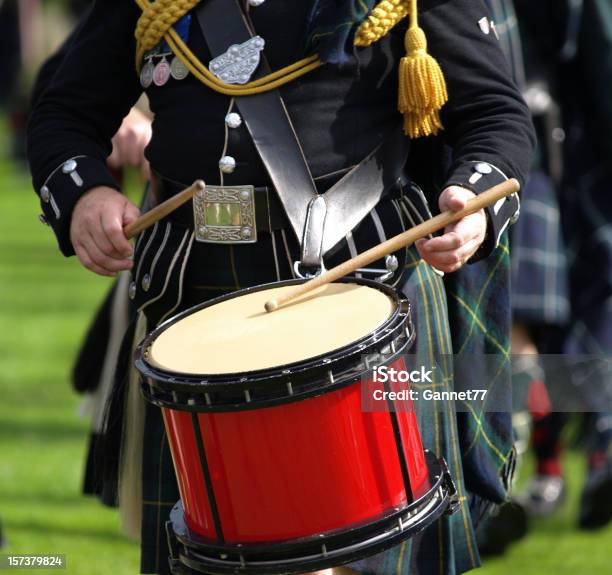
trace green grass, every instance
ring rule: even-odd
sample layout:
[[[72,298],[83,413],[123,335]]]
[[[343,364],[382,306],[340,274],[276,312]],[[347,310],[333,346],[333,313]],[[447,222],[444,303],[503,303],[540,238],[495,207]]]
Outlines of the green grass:
[[[83,463],[86,449],[88,421],[76,415],[80,399],[69,388],[69,373],[72,360],[93,311],[109,284],[107,280],[82,270],[74,259],[67,260],[60,256],[51,231],[37,221],[38,202],[31,190],[26,170],[0,160],[0,515],[9,546],[0,553],[66,553],[69,573],[79,575],[123,575],[138,573],[138,546],[121,535],[116,512],[80,494]],[[579,491],[583,474],[583,463],[577,454],[570,454],[566,461],[570,479],[570,495],[567,505],[553,518],[535,522],[531,534],[499,559],[486,560],[482,575],[506,575],[514,572],[518,575],[584,575],[612,573],[612,528],[593,533],[579,532],[574,528]]]
[[[74,259],[67,260],[59,254],[52,231],[38,222],[39,202],[32,193],[26,169],[0,160],[0,518],[8,545],[1,553],[66,553],[68,573],[78,575],[138,574],[139,556],[138,545],[121,535],[117,513],[80,494],[89,420],[76,415],[81,399],[72,392],[69,381],[71,363],[92,313],[109,284],[107,280],[83,271]]]
[[[478,571],[479,575],[507,575],[512,572],[518,575],[606,575],[612,573],[612,525],[602,530],[593,532],[578,530],[576,526],[580,493],[585,471],[585,460],[578,452],[569,452],[564,459],[564,466],[569,488],[567,500],[561,509],[551,518],[532,520],[529,534],[509,549],[502,558],[484,558],[484,568]],[[521,470],[521,480],[529,476],[533,469],[533,460],[528,459]]]

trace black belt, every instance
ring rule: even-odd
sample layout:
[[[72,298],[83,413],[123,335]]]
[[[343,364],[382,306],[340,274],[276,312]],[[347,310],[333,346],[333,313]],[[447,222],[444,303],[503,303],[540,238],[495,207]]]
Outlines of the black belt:
[[[291,229],[290,223],[273,186],[254,187],[255,199],[255,211],[257,231],[269,232],[273,230]],[[152,184],[151,192],[156,204],[160,203],[184,190],[188,185],[164,177],[158,174],[154,173],[151,180]],[[189,228],[194,228],[194,215],[192,202],[187,202],[169,214],[164,220]],[[380,202],[402,198],[408,187],[408,177],[402,176],[395,185],[384,194]],[[317,187],[324,191],[331,185],[342,177],[351,167],[328,176],[324,176],[315,180]]]
[[[257,230],[266,232],[289,228],[290,225],[281,204],[272,187],[264,186],[254,188],[255,198],[255,214]],[[154,194],[158,204],[184,190],[188,186],[154,174],[153,181]],[[164,220],[190,228],[194,228],[194,214],[192,202],[187,202],[168,215]]]

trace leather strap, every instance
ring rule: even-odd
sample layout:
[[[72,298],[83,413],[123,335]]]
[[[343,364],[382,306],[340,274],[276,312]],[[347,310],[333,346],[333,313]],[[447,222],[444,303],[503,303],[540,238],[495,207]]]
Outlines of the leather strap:
[[[236,102],[250,135],[282,203],[295,233],[298,238],[302,236],[308,203],[317,196],[316,188],[300,147],[285,107],[277,90],[260,94],[236,98]],[[195,13],[211,54],[215,57],[225,52],[230,45],[243,43],[252,37],[243,13],[235,0],[211,0],[201,3]],[[256,77],[268,73],[268,66],[263,57]]]
[[[323,248],[323,242],[326,218],[327,213],[326,194],[318,196],[311,201],[308,206],[307,217],[304,227],[304,232],[301,244],[301,263],[306,266],[316,268],[320,266],[324,255]]]
[[[308,266],[318,266],[322,257],[347,235],[376,205],[384,193],[398,180],[408,157],[409,141],[403,135],[400,127],[375,148],[366,158],[323,195],[324,202],[317,200],[318,194],[302,149],[284,103],[277,89],[260,94],[236,98],[236,102],[256,148],[274,186],[297,238],[302,241],[302,263]],[[238,0],[209,0],[200,4],[196,10],[196,17],[213,58],[222,54],[233,44],[241,44],[253,36]],[[270,73],[267,63],[263,57],[255,78]]]
[[[327,205],[327,211],[322,250],[324,254],[334,248],[376,205],[387,191],[397,184],[401,176],[409,154],[409,139],[403,135],[402,125],[398,127],[362,161],[324,194]]]

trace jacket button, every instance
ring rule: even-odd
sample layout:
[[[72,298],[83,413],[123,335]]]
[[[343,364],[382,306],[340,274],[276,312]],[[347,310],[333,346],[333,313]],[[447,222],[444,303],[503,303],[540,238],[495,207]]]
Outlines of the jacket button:
[[[234,172],[236,165],[236,160],[231,156],[226,156],[222,157],[219,161],[219,167],[222,172],[226,174],[230,174],[230,173]]]
[[[135,299],[137,288],[136,283],[133,281],[132,281],[129,286],[128,294],[130,299],[133,300]]]
[[[62,172],[65,174],[69,174],[76,170],[77,166],[77,162],[74,160],[68,160],[63,164],[62,168]]]
[[[151,282],[151,278],[149,274],[145,274],[142,279],[141,283],[142,289],[146,292],[148,292],[150,288]]]
[[[264,0],[248,0],[248,4],[253,7],[256,7],[261,5],[266,1]]]
[[[40,191],[40,196],[43,202],[48,203],[50,200],[50,191],[48,187],[47,186],[43,186]]]
[[[476,172],[477,172],[484,175],[486,174],[490,174],[492,171],[492,167],[488,164],[484,162],[479,162],[481,163],[476,164],[474,168]]]
[[[227,114],[225,118],[225,122],[228,127],[233,129],[239,127],[242,123],[242,119],[241,117],[238,113],[232,112],[228,114]]]

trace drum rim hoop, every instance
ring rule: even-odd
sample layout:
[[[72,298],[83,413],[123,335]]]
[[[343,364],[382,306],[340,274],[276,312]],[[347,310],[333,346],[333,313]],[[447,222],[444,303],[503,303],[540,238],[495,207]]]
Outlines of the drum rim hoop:
[[[416,499],[404,507],[377,519],[357,526],[351,526],[321,535],[299,538],[281,542],[220,544],[209,543],[202,537],[191,532],[184,523],[180,501],[174,506],[167,524],[170,538],[175,543],[170,547],[176,552],[178,543],[193,552],[232,556],[242,555],[248,563],[248,557],[258,556],[267,552],[277,556],[277,560],[269,560],[259,566],[251,560],[248,564],[249,573],[296,573],[315,570],[350,562],[378,553],[407,539],[428,526],[442,515],[454,513],[459,508],[456,489],[444,458],[438,458],[428,450],[424,450],[431,486]],[[297,562],[304,558],[298,554],[308,552],[323,545],[330,550],[330,556],[309,561],[307,566],[296,569]],[[228,559],[224,566],[224,560],[214,558],[208,568],[216,564],[218,569],[209,572],[226,573],[236,573],[236,561]],[[419,511],[430,502],[435,502],[426,515],[416,521],[410,520],[411,516],[418,517]],[[397,530],[398,521],[408,515],[409,524],[401,531]],[[355,541],[366,535],[371,536],[359,545]],[[183,532],[175,531],[177,523]],[[377,543],[368,543],[378,537]],[[385,536],[380,538],[382,532]]]
[[[168,407],[190,411],[198,410],[186,402],[176,401],[156,402],[152,390],[157,390],[165,394],[187,393],[195,398],[211,392],[236,391],[259,389],[275,389],[300,380],[308,374],[313,374],[349,363],[349,359],[368,354],[373,350],[377,351],[398,339],[406,332],[407,341],[402,345],[402,349],[414,341],[414,329],[412,325],[410,302],[393,287],[370,280],[359,278],[343,278],[338,282],[356,284],[376,289],[389,297],[395,304],[395,309],[377,329],[350,343],[327,353],[297,362],[264,369],[226,374],[187,374],[162,369],[147,361],[147,353],[155,339],[164,331],[182,319],[200,310],[243,295],[283,285],[297,285],[307,280],[290,280],[261,285],[237,291],[208,301],[188,309],[162,323],[145,338],[134,352],[134,364],[143,377],[143,389],[148,400]],[[336,390],[340,385],[324,385],[319,392]],[[296,401],[290,393],[285,401]],[[354,380],[342,383],[347,386]],[[249,408],[261,406],[254,403]],[[399,355],[394,352],[393,357]]]

